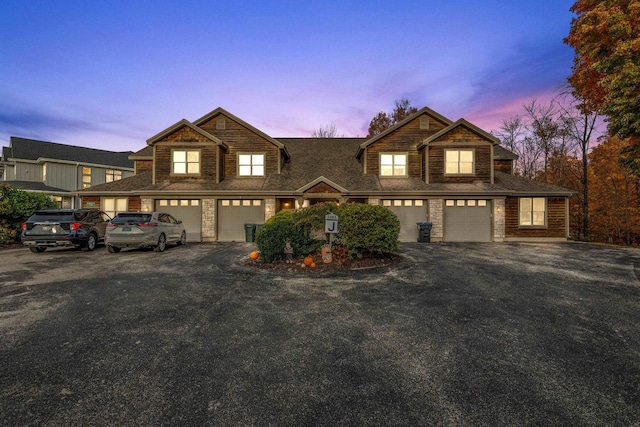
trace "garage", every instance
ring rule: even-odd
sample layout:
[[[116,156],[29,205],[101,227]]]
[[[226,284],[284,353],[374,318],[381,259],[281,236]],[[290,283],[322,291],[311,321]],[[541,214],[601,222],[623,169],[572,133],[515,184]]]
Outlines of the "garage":
[[[228,199],[218,200],[217,213],[217,231],[218,241],[245,241],[245,224],[263,224],[265,216],[264,213],[264,204],[262,200]]]
[[[396,214],[400,222],[400,227],[399,242],[416,242],[418,239],[417,222],[422,222],[427,221],[427,203],[423,200],[407,200],[394,199],[390,200],[382,200],[383,206],[387,207]]]
[[[185,227],[187,234],[187,242],[201,242],[202,214],[201,202],[197,199],[162,199],[156,201],[156,210],[170,214],[175,218],[182,221]]]
[[[445,200],[444,215],[444,241],[453,242],[487,242],[491,241],[491,204],[489,200]]]

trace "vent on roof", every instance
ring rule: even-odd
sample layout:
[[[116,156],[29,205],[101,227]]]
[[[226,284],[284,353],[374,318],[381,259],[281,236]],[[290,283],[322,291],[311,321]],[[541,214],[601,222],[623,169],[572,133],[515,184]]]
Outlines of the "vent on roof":
[[[224,130],[226,127],[226,125],[224,117],[217,118],[216,129],[219,129]]]
[[[420,129],[427,130],[429,129],[429,118],[425,116],[424,116],[420,118]]]

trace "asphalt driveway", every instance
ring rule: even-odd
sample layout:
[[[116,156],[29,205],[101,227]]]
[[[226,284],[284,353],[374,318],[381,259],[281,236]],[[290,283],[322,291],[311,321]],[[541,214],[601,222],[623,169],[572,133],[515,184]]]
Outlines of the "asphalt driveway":
[[[403,263],[392,267],[330,273],[317,271],[287,272],[256,270],[239,262],[254,248],[251,244],[219,243],[170,248],[163,253],[135,251],[109,255],[103,247],[93,253],[60,249],[35,255],[25,249],[0,251],[0,425],[222,426],[447,425],[640,425],[640,250],[578,244],[402,244]]]

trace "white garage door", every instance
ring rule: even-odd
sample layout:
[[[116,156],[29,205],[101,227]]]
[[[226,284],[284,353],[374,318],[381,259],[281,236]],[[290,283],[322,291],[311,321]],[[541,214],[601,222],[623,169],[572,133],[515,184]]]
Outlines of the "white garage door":
[[[396,214],[400,222],[400,227],[399,242],[416,242],[418,239],[417,223],[427,221],[427,203],[423,200],[383,200],[383,206],[387,207]]]
[[[486,242],[491,241],[491,204],[489,200],[446,200],[444,211],[444,240],[450,242]]]
[[[185,227],[187,234],[187,242],[200,242],[201,238],[202,216],[201,201],[197,199],[163,199],[161,200],[156,200],[156,210],[162,212],[171,214],[175,218],[182,221]]]
[[[238,200],[228,199],[228,200],[218,200],[217,221],[217,231],[218,241],[245,241],[245,224],[264,224],[264,204],[262,200]]]

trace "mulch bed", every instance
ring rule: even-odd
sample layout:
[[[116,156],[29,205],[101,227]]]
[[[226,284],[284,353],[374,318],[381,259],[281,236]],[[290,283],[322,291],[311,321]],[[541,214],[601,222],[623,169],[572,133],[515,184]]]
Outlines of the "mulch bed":
[[[0,243],[0,250],[21,248],[24,246],[20,243],[4,244]]]
[[[301,271],[320,271],[325,272],[345,270],[360,270],[381,267],[398,264],[402,258],[400,255],[394,254],[382,256],[366,256],[360,259],[350,260],[346,257],[341,257],[334,254],[332,263],[323,263],[321,254],[318,252],[311,255],[317,267],[312,268],[305,265],[302,258],[294,259],[292,263],[287,263],[284,261],[279,261],[270,263],[266,263],[258,259],[253,261],[248,257],[243,259],[243,263],[249,266],[265,270],[284,271],[300,272]]]

